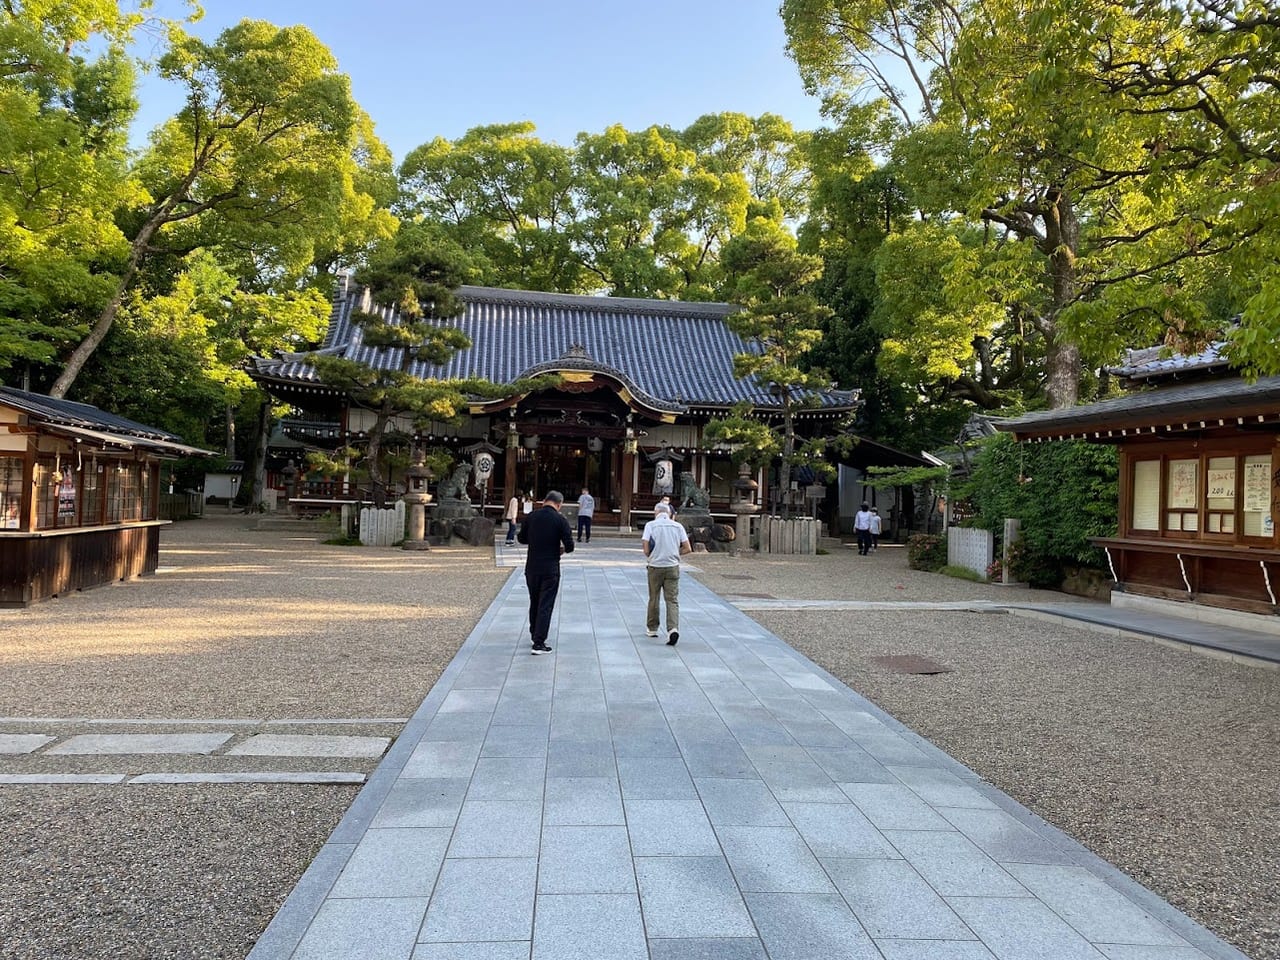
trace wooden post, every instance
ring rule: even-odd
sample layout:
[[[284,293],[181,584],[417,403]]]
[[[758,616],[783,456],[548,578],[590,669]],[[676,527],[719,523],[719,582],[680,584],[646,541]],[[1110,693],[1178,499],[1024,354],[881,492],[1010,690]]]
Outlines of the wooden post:
[[[635,453],[624,452],[621,458],[620,495],[620,506],[621,514],[619,522],[619,530],[625,532],[631,529],[630,513],[631,513],[634,476]]]

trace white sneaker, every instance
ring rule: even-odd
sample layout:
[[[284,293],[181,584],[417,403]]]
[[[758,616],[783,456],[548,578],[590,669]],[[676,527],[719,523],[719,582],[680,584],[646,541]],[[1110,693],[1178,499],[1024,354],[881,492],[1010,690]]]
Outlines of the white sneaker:
[[[646,636],[651,637],[657,637],[659,632],[655,629],[647,629],[646,632]]]

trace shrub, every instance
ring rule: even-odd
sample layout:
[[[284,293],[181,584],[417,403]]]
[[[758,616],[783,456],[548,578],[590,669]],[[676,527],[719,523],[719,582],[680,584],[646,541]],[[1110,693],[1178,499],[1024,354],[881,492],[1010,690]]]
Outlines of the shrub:
[[[908,566],[912,569],[935,572],[946,566],[947,556],[946,537],[932,534],[913,534],[908,538],[907,545]]]
[[[1001,535],[1005,518],[1021,519],[1021,537],[1010,560],[1010,573],[1017,579],[1038,587],[1059,587],[1067,566],[1105,566],[1105,555],[1089,542],[1089,538],[1116,534],[1118,463],[1115,448],[1105,445],[1058,441],[1040,444],[1019,444],[1004,433],[984,442],[963,493],[972,500],[977,513],[973,524]]]
[[[980,574],[967,567],[947,564],[941,567],[937,572],[954,578],[977,582],[982,582],[983,578]]]

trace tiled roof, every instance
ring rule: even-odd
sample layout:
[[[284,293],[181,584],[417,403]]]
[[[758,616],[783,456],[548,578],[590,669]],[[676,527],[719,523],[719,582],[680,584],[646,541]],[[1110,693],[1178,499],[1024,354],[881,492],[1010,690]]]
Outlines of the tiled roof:
[[[1199,353],[1193,355],[1170,353],[1169,348],[1161,346],[1127,350],[1125,362],[1118,366],[1107,368],[1111,374],[1133,380],[1141,380],[1174,377],[1182,373],[1199,372],[1229,368],[1229,362],[1222,352],[1226,341],[1221,341],[1209,345]]]
[[[178,435],[113,414],[91,405],[0,386],[0,402],[21,411],[39,423],[97,434],[107,442],[115,441],[123,446],[138,446],[181,455],[206,455],[210,452],[189,446]]]
[[[1280,377],[1261,378],[1252,384],[1235,376],[1144,390],[1100,402],[1055,410],[1035,412],[995,423],[996,428],[1019,437],[1061,437],[1122,428],[1207,423],[1220,420],[1235,421],[1237,417],[1254,418],[1261,412],[1270,420],[1280,411]]]
[[[616,376],[640,399],[656,409],[675,412],[703,406],[722,408],[744,401],[759,407],[778,407],[777,400],[752,381],[733,376],[733,355],[750,350],[728,327],[724,319],[737,308],[727,304],[581,296],[465,286],[457,291],[465,312],[447,322],[469,336],[473,347],[456,353],[443,367],[414,362],[409,372],[423,378],[480,378],[506,384],[534,372],[550,369],[592,370]],[[399,350],[364,346],[359,327],[350,321],[353,308],[395,317],[396,308],[372,307],[359,290],[338,294],[323,350],[373,365],[399,364]],[[319,380],[303,354],[290,354],[274,360],[256,359],[256,372],[262,379],[318,385]],[[820,394],[821,406],[835,411],[855,406],[856,392],[831,390]]]

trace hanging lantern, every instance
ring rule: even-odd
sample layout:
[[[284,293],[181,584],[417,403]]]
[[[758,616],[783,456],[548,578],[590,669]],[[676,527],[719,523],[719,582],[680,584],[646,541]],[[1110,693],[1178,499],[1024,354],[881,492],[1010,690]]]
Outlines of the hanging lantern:
[[[599,453],[603,449],[604,443],[600,437],[592,437],[588,439],[587,446],[588,450],[593,453]]]

